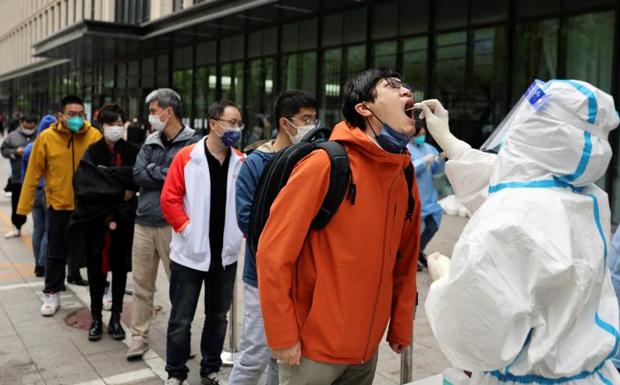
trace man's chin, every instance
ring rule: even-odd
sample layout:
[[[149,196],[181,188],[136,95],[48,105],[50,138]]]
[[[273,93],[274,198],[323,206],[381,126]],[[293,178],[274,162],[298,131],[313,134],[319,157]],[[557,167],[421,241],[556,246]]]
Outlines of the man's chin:
[[[415,137],[415,125],[413,124],[407,124],[403,126],[401,126],[402,128],[398,131],[405,135],[410,137],[411,139],[414,135]]]

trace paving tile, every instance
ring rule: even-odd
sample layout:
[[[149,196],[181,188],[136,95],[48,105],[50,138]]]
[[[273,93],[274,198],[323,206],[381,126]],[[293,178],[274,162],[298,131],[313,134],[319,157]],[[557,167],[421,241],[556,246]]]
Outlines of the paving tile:
[[[87,383],[94,381],[100,380],[99,375],[95,371],[91,370],[90,372],[86,372],[78,374],[73,374],[61,377],[57,377],[50,380],[46,380],[46,385],[74,385],[78,384]],[[102,380],[100,385],[106,385]]]
[[[89,364],[72,342],[63,342],[55,344],[42,346],[30,349],[30,353],[33,360],[39,369],[41,375],[46,382],[52,380],[63,377],[85,373],[93,372],[93,368]]]
[[[39,373],[36,366],[30,361],[23,361],[9,360],[0,365],[0,383],[5,384],[38,385],[46,385]]]
[[[159,378],[150,378],[152,379],[142,380],[143,381],[129,382],[122,385],[162,385],[165,381]]]
[[[88,338],[87,331],[79,330],[75,330],[70,333],[70,337],[71,339],[83,355],[88,356],[95,354],[116,351],[122,348],[126,354],[127,346],[123,342],[114,340],[106,334],[98,341],[89,341]]]
[[[68,340],[69,336],[67,335],[66,328],[61,325],[52,318],[46,319],[39,317],[37,319],[16,324],[16,328],[25,346],[29,348],[34,348],[49,345],[54,345]]]
[[[142,360],[134,361],[127,361],[125,357],[127,350],[126,346],[122,348],[110,351],[92,354],[87,356],[86,358],[90,364],[101,377],[107,377],[117,375],[121,373],[125,373],[132,372],[148,368]]]

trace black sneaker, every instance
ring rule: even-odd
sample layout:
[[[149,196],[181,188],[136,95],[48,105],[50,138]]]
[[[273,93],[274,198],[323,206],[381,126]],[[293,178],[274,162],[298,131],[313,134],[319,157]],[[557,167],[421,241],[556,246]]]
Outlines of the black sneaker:
[[[201,385],[219,385],[220,383],[216,376],[216,373],[211,373],[206,376],[201,376]]]
[[[68,283],[73,284],[79,286],[88,286],[88,281],[82,278],[81,275],[77,274],[78,275],[70,276],[66,279]]]
[[[421,252],[419,255],[419,263],[421,263],[423,267],[428,267],[426,255],[425,253]]]
[[[45,266],[41,265],[36,265],[34,271],[35,276],[38,277],[44,277],[45,275]]]

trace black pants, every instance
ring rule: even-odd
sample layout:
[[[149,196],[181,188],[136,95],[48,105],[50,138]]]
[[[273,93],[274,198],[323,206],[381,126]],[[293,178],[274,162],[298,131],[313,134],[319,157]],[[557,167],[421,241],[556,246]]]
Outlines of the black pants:
[[[421,235],[420,246],[420,253],[422,253],[432,238],[438,230],[438,226],[433,217],[430,215],[423,219],[424,225],[424,229]]]
[[[211,264],[210,271],[206,272],[200,271],[183,266],[172,261],[169,292],[172,307],[168,324],[166,351],[166,370],[170,376],[182,380],[187,378],[189,370],[186,365],[190,352],[190,330],[197,306],[202,285],[206,290],[204,296],[205,318],[200,346],[202,355],[200,375],[204,377],[213,372],[218,372],[222,364],[220,356],[222,352],[227,326],[227,314],[232,303],[237,264],[235,263],[223,269],[221,265]]]
[[[105,290],[105,286],[107,275],[102,272],[101,263],[101,259],[97,262],[90,258],[87,267],[91,304],[91,315],[93,319],[101,319],[103,307],[103,298]],[[121,314],[127,279],[127,272],[123,271],[112,271],[112,282],[111,286],[112,294],[112,312]]]
[[[65,270],[69,256],[70,235],[68,230],[68,226],[72,212],[67,210],[54,210],[51,206],[48,211],[48,222],[49,226],[48,235],[48,253],[45,274],[45,282],[44,293],[52,293],[64,290]]]
[[[11,219],[12,224],[19,230],[25,223],[27,218],[26,216],[17,214],[17,208],[19,201],[22,185],[21,183],[11,182],[9,184],[9,189],[11,193],[11,206],[12,210]]]

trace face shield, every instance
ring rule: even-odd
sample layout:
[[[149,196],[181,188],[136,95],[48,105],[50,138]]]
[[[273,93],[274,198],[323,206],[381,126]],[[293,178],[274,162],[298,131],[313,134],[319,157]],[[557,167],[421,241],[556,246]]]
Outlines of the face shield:
[[[543,90],[545,82],[536,79],[528,88],[527,90],[493,132],[480,148],[481,151],[498,153],[509,134],[513,126],[515,119],[528,109],[533,108],[537,112],[544,106],[549,99],[549,96]]]

